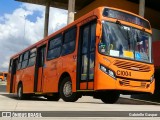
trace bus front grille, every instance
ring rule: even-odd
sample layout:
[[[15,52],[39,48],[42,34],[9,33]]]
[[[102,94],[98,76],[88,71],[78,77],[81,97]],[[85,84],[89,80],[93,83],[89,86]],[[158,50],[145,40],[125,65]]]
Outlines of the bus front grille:
[[[140,82],[136,81],[124,80],[120,80],[119,83],[121,86],[125,86],[136,87],[146,88],[146,84],[147,86],[146,82],[142,82],[138,81]],[[134,83],[133,84],[133,82],[134,82]]]
[[[149,72],[150,70],[150,66],[137,63],[128,62],[117,60],[116,60],[114,64],[116,66],[119,68],[124,69],[135,71],[144,72]]]

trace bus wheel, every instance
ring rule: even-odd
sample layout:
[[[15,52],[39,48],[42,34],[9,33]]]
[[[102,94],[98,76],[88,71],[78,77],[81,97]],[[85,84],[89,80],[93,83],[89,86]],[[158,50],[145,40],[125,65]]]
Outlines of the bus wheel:
[[[78,100],[79,98],[77,94],[78,93],[73,93],[72,90],[72,85],[70,77],[67,77],[63,79],[60,85],[60,91],[59,89],[60,95],[60,96],[64,101],[69,102],[74,102]]]
[[[113,91],[109,92],[104,92],[102,96],[101,97],[102,102],[109,104],[111,104],[116,103],[119,98],[120,95],[119,92]]]
[[[54,93],[56,94],[53,94],[53,96],[46,96],[47,100],[52,101],[59,101],[60,97],[58,93]]]
[[[19,100],[20,100],[24,99],[25,95],[24,97],[23,91],[23,87],[21,83],[20,85],[19,83],[17,91],[17,96]]]

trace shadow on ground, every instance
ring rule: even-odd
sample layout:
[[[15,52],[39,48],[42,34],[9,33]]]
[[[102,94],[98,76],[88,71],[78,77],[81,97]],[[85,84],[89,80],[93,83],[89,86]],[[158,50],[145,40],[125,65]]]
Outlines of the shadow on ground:
[[[129,105],[127,104],[132,105],[157,105],[154,103],[150,103],[141,101],[133,100],[125,98],[119,98],[119,100],[114,104],[124,104]],[[33,97],[29,97],[24,100],[21,101],[49,101],[47,99],[41,96],[31,96]],[[102,102],[97,101],[99,102],[95,102],[92,100],[94,102],[90,102],[91,99],[95,99],[93,98],[89,98],[87,102],[87,100],[84,101],[84,99],[82,103],[80,99],[76,102],[75,103],[89,104],[87,103],[92,104],[105,104]],[[15,94],[1,93],[0,94],[0,95],[4,96],[13,100],[17,100],[17,96]],[[63,101],[61,100],[60,100],[61,102]]]
[[[160,94],[155,94],[151,95],[149,94],[145,94],[143,95],[131,95],[131,98],[140,99],[141,100],[145,100],[149,101],[156,102],[160,103]]]
[[[119,100],[114,104],[123,104],[138,105],[155,105],[155,103],[151,103],[140,101],[133,100],[125,98],[119,98]],[[159,102],[160,104],[160,94],[148,95],[144,94],[146,95],[132,95],[131,98],[139,99],[141,100],[145,100],[153,102]],[[0,95],[2,95],[11,99],[17,100],[17,96],[14,94],[10,94],[6,93],[6,85],[0,85]],[[34,96],[30,97],[26,97],[26,99],[24,100],[31,101],[48,101],[47,99],[41,96]],[[94,102],[94,100],[90,101],[91,99],[95,99],[93,98],[89,98],[87,101],[87,99],[84,101],[78,100],[77,103],[82,103],[86,104],[84,103],[99,104],[103,104],[103,102]]]
[[[27,97],[23,100],[27,101],[25,100],[30,101],[49,101],[47,99],[41,96],[29,96],[31,97]],[[1,95],[14,100],[18,100],[16,94],[0,93],[0,95]]]

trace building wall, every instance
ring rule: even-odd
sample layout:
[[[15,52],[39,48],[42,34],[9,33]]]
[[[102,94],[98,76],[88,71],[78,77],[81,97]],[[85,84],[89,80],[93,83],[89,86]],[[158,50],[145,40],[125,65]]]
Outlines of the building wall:
[[[78,11],[75,15],[75,19],[76,19],[92,10],[100,6],[105,6],[118,8],[133,12],[134,13],[138,14],[139,12],[139,4],[138,4],[131,2],[130,2],[126,0],[96,0],[90,4],[82,9],[83,10]],[[145,18],[149,20],[151,24],[152,27],[160,30],[160,24],[158,24],[160,21],[160,12],[157,11],[150,8],[146,8],[145,11]]]

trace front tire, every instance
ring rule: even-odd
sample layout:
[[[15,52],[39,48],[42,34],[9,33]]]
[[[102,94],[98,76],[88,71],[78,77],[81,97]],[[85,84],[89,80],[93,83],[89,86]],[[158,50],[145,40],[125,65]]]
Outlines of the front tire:
[[[25,97],[25,95],[23,93],[23,88],[22,84],[19,84],[17,90],[17,97],[19,100],[23,100]]]
[[[120,95],[119,92],[115,91],[110,91],[108,92],[104,92],[102,96],[101,97],[102,102],[106,103],[107,104],[111,104],[116,103],[119,98]]]
[[[64,78],[60,85],[60,91],[59,89],[60,93],[60,96],[64,101],[69,102],[74,102],[78,100],[79,99],[79,95],[78,97],[77,93],[73,93],[72,90],[72,83],[70,77],[65,77],[67,78]]]

